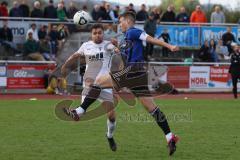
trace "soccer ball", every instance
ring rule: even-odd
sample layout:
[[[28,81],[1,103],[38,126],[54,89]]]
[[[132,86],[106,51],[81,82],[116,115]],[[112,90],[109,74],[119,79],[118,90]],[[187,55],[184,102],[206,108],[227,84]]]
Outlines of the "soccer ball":
[[[89,23],[92,19],[90,15],[85,11],[79,11],[77,12],[76,12],[73,18],[73,20],[74,24],[81,25],[85,25]]]

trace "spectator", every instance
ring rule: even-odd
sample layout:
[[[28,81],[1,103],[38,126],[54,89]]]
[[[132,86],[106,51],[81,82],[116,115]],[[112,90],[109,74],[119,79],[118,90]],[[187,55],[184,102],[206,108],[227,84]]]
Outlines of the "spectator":
[[[210,43],[209,50],[211,57],[211,62],[218,62],[218,57],[216,53],[216,45],[214,39],[211,39],[209,43]]]
[[[216,24],[221,23],[225,23],[225,16],[223,12],[221,10],[220,6],[216,6],[215,9],[215,13],[214,11],[211,15],[211,23]]]
[[[22,0],[20,6],[19,7],[22,17],[29,17],[30,13],[30,10],[28,5],[27,5],[25,0]]]
[[[3,41],[12,42],[13,40],[13,35],[11,30],[8,26],[8,25],[7,21],[3,21],[3,26],[4,27],[0,28],[0,40]]]
[[[234,95],[235,100],[236,99],[238,98],[237,85],[240,79],[240,55],[239,46],[235,43],[232,44],[233,49],[232,50],[233,52],[231,54],[231,64],[229,69],[229,73],[231,74],[232,79],[233,89],[232,91]]]
[[[88,9],[87,5],[83,5],[82,10],[86,12],[89,12]]]
[[[230,59],[228,49],[227,47],[223,45],[223,42],[221,38],[219,41],[218,39],[218,43],[216,47],[216,54],[218,55],[218,59],[221,60],[229,60]]]
[[[45,40],[45,38],[47,35],[47,27],[48,26],[44,25],[42,26],[41,26],[40,30],[38,32],[38,37],[41,42],[44,38]]]
[[[57,11],[55,7],[54,8],[54,4],[53,0],[49,0],[49,2],[48,7],[47,5],[44,9],[44,18],[51,18],[56,19],[57,17]]]
[[[16,0],[15,2],[14,0],[12,9],[10,9],[9,16],[12,17],[22,17],[21,11],[18,6],[18,2]]]
[[[38,42],[39,41],[38,32],[37,28],[35,23],[31,24],[31,26],[29,30],[28,29],[26,39],[28,39],[28,33],[31,32],[32,34],[32,38],[36,41]]]
[[[130,3],[128,7],[128,11],[133,12],[136,14],[136,11],[135,11],[133,3]]]
[[[231,43],[234,42],[236,42],[234,35],[232,33],[232,28],[231,27],[227,27],[227,32],[222,35],[223,45],[228,47],[228,50],[230,54],[232,51]]]
[[[103,15],[102,20],[107,20],[108,18],[108,16],[106,12],[106,7],[105,9],[106,5],[107,2],[106,1],[102,1],[102,4],[100,6],[100,11],[102,15]]]
[[[176,20],[178,22],[188,23],[189,21],[189,17],[186,11],[185,7],[182,6],[180,9],[180,13],[177,15]]]
[[[197,5],[195,11],[193,11],[190,18],[190,22],[193,23],[207,23],[207,19],[205,13],[201,10],[201,6],[199,5]]]
[[[201,62],[210,62],[211,60],[211,56],[209,50],[210,49],[208,40],[205,40],[203,45],[201,47],[198,53],[198,58],[199,58]]]
[[[106,25],[106,30],[104,32],[104,38],[106,39],[110,39],[116,36],[117,33],[114,31],[112,23],[110,23]]]
[[[106,20],[112,20],[114,23],[118,21],[118,17],[116,17],[114,16],[114,12],[111,8],[111,5],[108,3],[105,4],[106,14]]]
[[[48,34],[49,38],[50,36],[51,51],[52,55],[54,55],[54,57],[57,53],[58,39],[58,35],[59,37],[57,29],[57,25],[52,25],[51,28],[50,32]]]
[[[161,11],[157,10],[159,9],[155,7],[155,8],[152,9],[152,13],[154,14],[154,19],[158,24],[160,21]]]
[[[28,57],[26,58],[30,58],[32,60],[41,61],[45,61],[44,57],[40,54],[39,50],[39,46],[38,42],[36,42],[33,38],[33,34],[32,32],[28,32],[27,34],[27,38],[28,37],[26,42],[24,44],[24,54]]]
[[[154,15],[152,12],[149,16],[149,18],[145,21],[144,28],[145,32],[149,35],[153,37],[155,36],[156,28],[156,20],[154,19]],[[146,51],[145,58],[151,59],[150,58],[152,57],[153,51],[153,44],[149,43],[147,43],[146,47]]]
[[[60,21],[62,21],[67,20],[67,16],[64,10],[64,7],[62,3],[59,3],[58,5],[57,12],[57,16]]]
[[[175,16],[176,16],[174,10],[174,6],[173,5],[169,5],[166,12],[164,13],[161,19],[162,22],[175,22],[176,21]]]
[[[71,19],[73,18],[75,14],[78,10],[75,6],[76,5],[72,2],[70,2],[69,8],[67,12],[68,12],[68,18]]]
[[[142,4],[141,6],[141,10],[137,12],[136,16],[136,20],[139,21],[145,21],[148,17],[148,13],[147,13],[145,4]]]
[[[164,42],[169,43],[171,41],[170,36],[167,29],[164,29],[163,33],[157,38],[160,39],[158,38],[162,39]],[[162,48],[162,53],[164,57],[168,57],[169,51],[169,49],[165,47]]]
[[[100,6],[99,5],[95,5],[93,11],[92,12],[92,16],[93,20],[98,21],[102,21],[100,20],[104,19],[105,14],[104,13],[101,9],[100,11]]]
[[[62,48],[64,43],[65,43],[66,39],[69,35],[69,32],[67,27],[62,24],[61,23],[58,27],[58,32],[57,36],[58,42],[58,48],[61,49]]]
[[[59,4],[60,2],[63,6],[63,9],[66,15],[67,16],[68,16],[67,13],[67,9],[66,9],[64,0],[60,0]]]
[[[8,8],[7,10],[8,3],[5,1],[3,1],[0,6],[0,16],[4,17],[8,17]]]
[[[34,8],[31,13],[31,17],[36,18],[43,18],[43,11],[41,10],[41,6],[39,1],[35,1],[34,4]]]
[[[114,17],[118,18],[120,14],[120,6],[118,5],[116,5],[113,11],[114,13]]]
[[[45,36],[39,43],[39,51],[41,54],[42,55],[43,55],[46,60],[55,60],[55,57],[52,57],[51,53],[51,49],[50,38],[47,36]]]

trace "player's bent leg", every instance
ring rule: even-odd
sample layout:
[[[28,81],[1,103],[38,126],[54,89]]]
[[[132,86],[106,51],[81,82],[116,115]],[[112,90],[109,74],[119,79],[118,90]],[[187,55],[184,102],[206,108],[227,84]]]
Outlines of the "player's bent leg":
[[[109,74],[103,74],[105,75],[98,76],[95,81],[94,83],[100,86],[102,87],[100,88],[112,88],[113,87],[112,80]]]
[[[166,137],[167,143],[168,143],[169,155],[172,155],[176,150],[176,144],[179,138],[171,132],[167,119],[165,115],[155,103],[153,99],[154,98],[148,97],[139,97],[140,102],[142,103],[145,108],[153,117],[158,125],[162,130],[164,133]]]

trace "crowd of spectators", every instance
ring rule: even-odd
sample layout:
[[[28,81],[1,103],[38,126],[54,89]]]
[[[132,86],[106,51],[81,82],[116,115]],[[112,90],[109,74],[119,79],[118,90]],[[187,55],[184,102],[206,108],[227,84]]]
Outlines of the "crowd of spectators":
[[[66,7],[64,0],[60,0],[56,5],[53,0],[49,0],[47,5],[43,7],[40,1],[35,1],[33,5],[33,9],[31,11],[29,6],[25,0],[21,0],[21,3],[18,3],[18,1],[14,1],[11,8],[8,10],[8,1],[3,1],[0,6],[0,16],[19,17],[47,18],[59,19],[63,21],[69,18],[70,20],[73,16],[79,9],[84,10],[90,13],[94,21],[110,20],[116,23],[120,14],[126,11],[131,11],[136,13],[136,17],[137,21],[143,21],[147,20],[150,14],[154,14],[154,19],[158,22],[169,22],[202,23],[208,23],[205,12],[201,9],[201,5],[197,5],[195,9],[192,13],[187,12],[186,8],[183,5],[177,13],[173,4],[168,6],[166,11],[162,12],[156,7],[148,9],[145,4],[142,4],[139,10],[136,10],[134,5],[131,3],[123,8],[118,5],[113,6],[109,3],[105,1],[99,4],[94,5],[93,9],[90,11],[85,4],[81,8],[77,8],[74,2],[70,1],[68,7]],[[215,8],[211,15],[210,21],[209,22],[214,23],[225,23],[225,16],[223,11],[222,11],[220,6],[215,6]]]

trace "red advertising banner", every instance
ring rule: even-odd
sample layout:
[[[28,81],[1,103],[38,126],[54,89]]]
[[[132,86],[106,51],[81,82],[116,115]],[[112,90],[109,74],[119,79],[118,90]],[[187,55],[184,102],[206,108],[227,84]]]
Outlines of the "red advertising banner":
[[[229,66],[225,66],[213,67],[213,65],[210,69],[210,81],[221,82],[226,83],[231,77],[229,73],[228,74],[229,70]]]
[[[190,78],[189,73],[189,66],[169,66],[167,76],[168,83],[169,82],[175,86],[173,87],[180,88],[189,88],[189,76]]]
[[[55,67],[55,65],[53,64],[43,64],[35,65],[27,64],[24,64],[20,65],[8,65],[7,68],[7,88],[10,89],[43,89],[45,86],[45,78],[44,80],[45,75],[49,70],[53,70]]]

